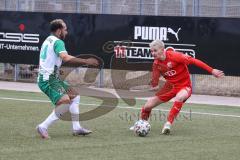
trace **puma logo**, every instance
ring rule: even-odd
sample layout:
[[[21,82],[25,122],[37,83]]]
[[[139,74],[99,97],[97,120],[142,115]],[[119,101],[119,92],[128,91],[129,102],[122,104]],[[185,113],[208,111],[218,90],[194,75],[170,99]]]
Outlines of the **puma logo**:
[[[168,28],[167,32],[172,34],[176,37],[177,41],[179,41],[178,34],[178,32],[182,29],[180,28],[179,27],[176,33],[173,29],[169,28]]]

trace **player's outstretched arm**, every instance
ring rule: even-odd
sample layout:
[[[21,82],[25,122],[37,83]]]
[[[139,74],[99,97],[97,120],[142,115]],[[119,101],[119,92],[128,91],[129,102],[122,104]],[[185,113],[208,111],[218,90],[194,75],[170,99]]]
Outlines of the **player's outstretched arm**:
[[[81,58],[77,58],[68,54],[64,52],[61,52],[63,53],[59,53],[61,54],[59,55],[61,59],[65,62],[70,63],[74,65],[87,65],[98,66],[99,64],[98,60],[94,58],[87,58],[85,59]]]
[[[224,76],[224,72],[220,70],[216,69],[213,69],[212,71],[212,75],[216,77],[216,78],[220,78]]]
[[[200,60],[192,58],[191,59],[191,63],[207,71],[217,78],[220,78],[224,76],[224,72],[220,70],[216,69],[213,69],[213,68],[209,66],[205,63]]]
[[[174,55],[176,56],[176,59],[177,61],[182,62],[188,65],[191,64],[192,64],[201,68],[207,71],[217,78],[220,78],[224,76],[224,72],[220,70],[216,69],[214,69],[202,61],[198,59],[196,59],[190,56],[179,53]]]
[[[224,72],[220,70],[216,69],[213,69],[213,68],[209,66],[205,63],[200,60],[192,58],[190,58],[190,63],[195,65],[207,71],[217,78],[220,78],[224,76]]]

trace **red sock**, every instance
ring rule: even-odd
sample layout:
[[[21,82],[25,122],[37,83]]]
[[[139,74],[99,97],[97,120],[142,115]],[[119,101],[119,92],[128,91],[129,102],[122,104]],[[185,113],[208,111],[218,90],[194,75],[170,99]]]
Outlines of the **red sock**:
[[[150,110],[143,107],[142,106],[141,113],[141,119],[144,120],[148,120],[149,117],[151,113],[151,108]]]
[[[168,116],[167,120],[172,124],[175,118],[175,116],[176,118],[181,109],[183,104],[183,102],[179,102],[175,101],[172,108],[171,109]]]

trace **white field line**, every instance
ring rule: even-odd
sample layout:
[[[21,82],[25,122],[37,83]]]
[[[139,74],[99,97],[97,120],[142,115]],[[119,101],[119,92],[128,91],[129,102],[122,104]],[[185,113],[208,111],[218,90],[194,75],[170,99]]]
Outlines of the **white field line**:
[[[189,113],[193,114],[204,115],[214,116],[225,117],[240,118],[240,115],[236,115],[222,114],[215,113],[201,112],[185,111],[179,111],[182,113],[186,113],[190,114]],[[51,103],[51,101],[45,100],[38,100],[24,99],[14,98],[4,97],[0,97],[0,99],[5,100],[21,101],[32,102],[49,103]],[[116,108],[124,109],[128,109],[139,110],[142,109],[137,107],[121,106],[116,106]],[[92,104],[80,103],[80,105],[96,106],[99,104]],[[156,111],[169,112],[169,110],[161,109],[152,109]],[[107,107],[114,107],[112,106],[104,106]]]
[[[0,97],[0,99],[4,100],[8,100],[19,101],[34,102],[48,103],[52,102],[51,101],[45,100],[38,100],[26,99],[14,98],[4,97]]]

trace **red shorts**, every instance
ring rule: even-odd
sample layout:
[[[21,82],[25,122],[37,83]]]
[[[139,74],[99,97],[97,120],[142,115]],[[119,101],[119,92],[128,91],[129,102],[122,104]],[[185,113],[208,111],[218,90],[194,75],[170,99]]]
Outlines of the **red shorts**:
[[[187,99],[185,101],[191,96],[192,92],[192,87],[190,86],[186,86],[174,87],[170,87],[168,83],[167,83],[161,88],[163,89],[161,89],[155,94],[161,101],[166,102],[170,100],[175,97],[178,92],[184,89],[185,90],[187,91],[188,95]]]

